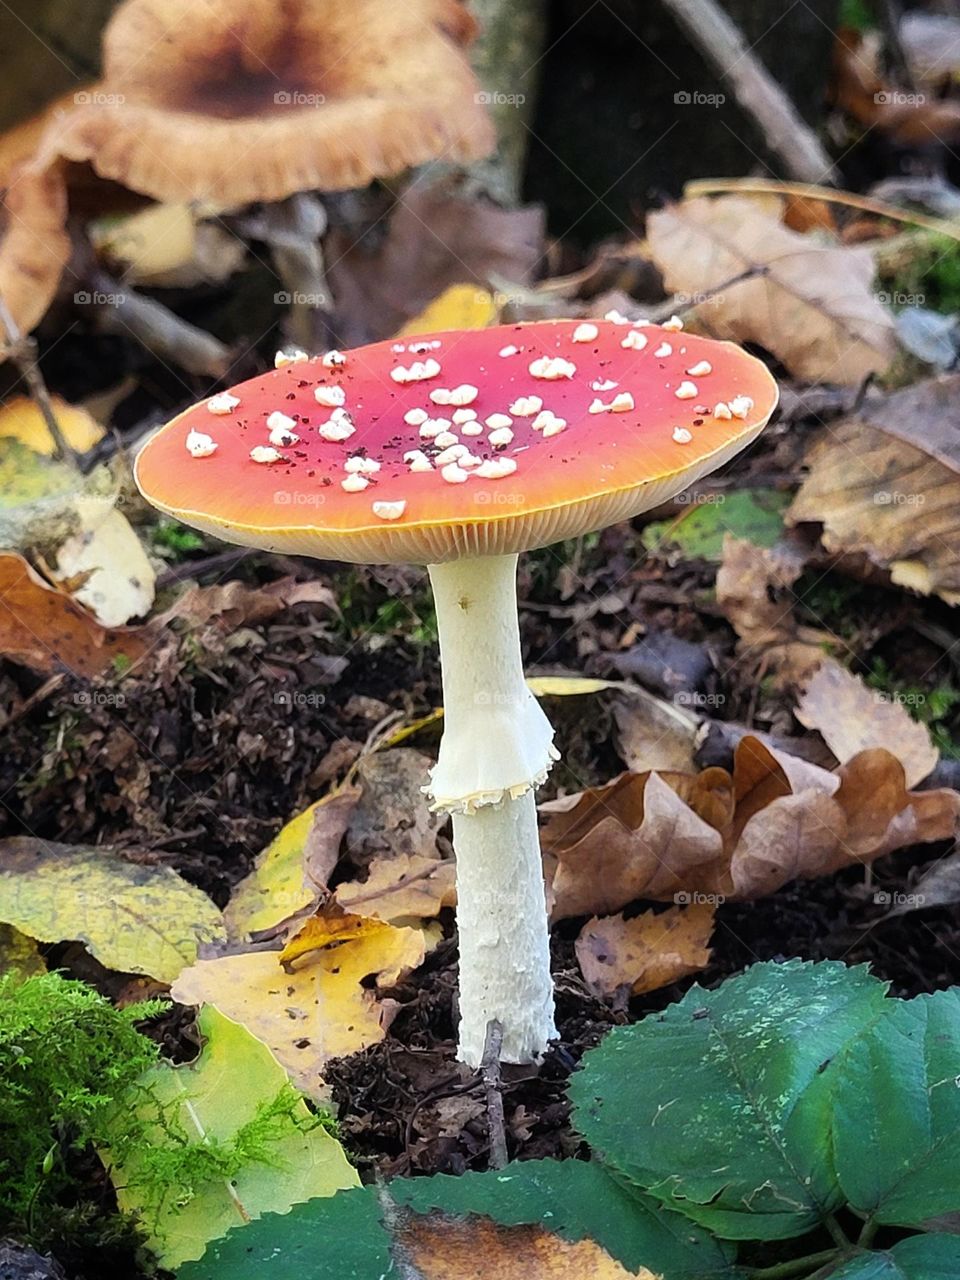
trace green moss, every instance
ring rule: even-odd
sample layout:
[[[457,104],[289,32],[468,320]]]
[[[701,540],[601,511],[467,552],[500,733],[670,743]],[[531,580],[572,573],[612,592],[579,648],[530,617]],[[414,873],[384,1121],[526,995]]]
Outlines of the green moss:
[[[136,1152],[136,1186],[157,1204],[173,1203],[182,1206],[190,1202],[201,1188],[212,1181],[231,1181],[252,1164],[276,1165],[275,1150],[278,1142],[289,1134],[291,1123],[303,1130],[326,1126],[321,1116],[302,1114],[302,1097],[292,1085],[286,1083],[273,1098],[260,1103],[253,1119],[239,1128],[227,1142],[208,1133],[202,1143],[187,1132],[179,1119],[180,1099],[164,1105],[142,1085],[135,1085],[125,1096],[123,1105],[113,1116],[110,1134],[110,1154],[122,1167],[131,1157],[131,1148]],[[159,1128],[164,1141],[146,1144]]]
[[[202,536],[193,530],[171,519],[162,519],[152,527],[150,533],[151,541],[155,550],[166,558],[175,561],[194,551],[200,550],[206,545]]]
[[[157,1014],[165,1005],[157,1001],[118,1010],[85,984],[45,973],[18,984],[12,974],[0,979],[0,1224],[30,1229],[32,1220],[71,1187],[70,1156],[102,1140],[114,1103],[157,1058],[156,1046],[136,1029],[135,1022]]]
[[[954,314],[960,310],[960,243],[949,237],[935,235],[924,241],[907,265],[903,266],[890,280],[888,290],[894,309],[898,310],[905,306],[918,305],[947,314]]]

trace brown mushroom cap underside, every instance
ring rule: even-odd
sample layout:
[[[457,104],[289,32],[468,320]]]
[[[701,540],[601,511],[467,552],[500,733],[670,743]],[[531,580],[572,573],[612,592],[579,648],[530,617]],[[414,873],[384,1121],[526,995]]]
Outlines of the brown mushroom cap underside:
[[[147,500],[181,520],[235,543],[357,563],[430,563],[528,550],[625,520],[666,500],[737,453],[761,431],[777,402],[776,384],[763,363],[734,346],[659,326],[602,322],[550,321],[387,342],[288,365],[190,408],[152,438],[136,460],[136,478]]]
[[[97,172],[160,200],[198,199],[223,209],[256,200],[276,200],[303,189],[351,189],[439,157],[465,162],[489,153],[496,140],[463,47],[474,34],[474,23],[459,0],[207,0],[127,0],[108,25],[104,40],[104,78],[98,99],[69,113],[47,133],[41,153],[90,161]]]
[[[12,172],[0,206],[0,294],[20,330],[27,333],[38,324],[49,306],[70,256],[71,246],[66,227],[67,199],[62,167],[56,164],[46,169],[30,165],[21,166]]]

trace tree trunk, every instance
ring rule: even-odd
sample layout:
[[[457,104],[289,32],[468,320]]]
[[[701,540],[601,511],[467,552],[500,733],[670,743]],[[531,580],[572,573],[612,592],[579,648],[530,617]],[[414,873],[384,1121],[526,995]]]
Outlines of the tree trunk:
[[[576,0],[553,0],[541,71],[541,85],[523,195],[549,204],[552,231],[586,244],[636,225],[639,212],[666,195],[678,195],[685,180],[698,177],[747,175],[784,176],[780,162],[767,151],[760,131],[739,109],[730,91],[657,0],[612,0],[592,8]],[[724,9],[742,30],[745,40],[788,94],[802,118],[815,127],[820,118],[838,0],[810,0],[809,4],[791,6],[787,0],[722,0]]]

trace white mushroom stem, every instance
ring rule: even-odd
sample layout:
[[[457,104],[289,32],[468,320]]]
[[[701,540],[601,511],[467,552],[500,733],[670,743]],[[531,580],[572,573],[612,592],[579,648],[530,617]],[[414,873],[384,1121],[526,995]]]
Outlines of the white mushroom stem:
[[[470,1066],[480,1066],[489,1021],[498,1020],[503,1028],[502,1061],[520,1063],[536,1061],[555,1034],[547,917],[534,792],[556,758],[551,725],[523,680],[516,597],[516,554],[463,560],[429,567],[436,604],[444,688],[444,734],[429,788],[435,808],[452,812],[457,869],[460,999],[459,1057]]]

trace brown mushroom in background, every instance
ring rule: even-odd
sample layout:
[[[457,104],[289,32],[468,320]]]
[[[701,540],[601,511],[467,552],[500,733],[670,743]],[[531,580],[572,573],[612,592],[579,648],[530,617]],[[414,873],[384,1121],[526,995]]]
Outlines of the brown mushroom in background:
[[[47,310],[70,255],[70,239],[65,227],[67,202],[66,189],[59,164],[42,170],[34,165],[22,165],[12,170],[0,204],[0,296],[17,328],[24,333],[35,327]]]
[[[105,30],[103,93],[62,117],[48,130],[41,147],[41,160],[58,155],[89,162],[97,172],[162,201],[198,200],[220,211],[309,190],[349,190],[438,158],[465,162],[486,155],[494,145],[493,132],[464,50],[476,32],[473,20],[459,0],[290,0],[279,8],[275,0],[213,0],[198,7],[192,0],[126,0]]]

